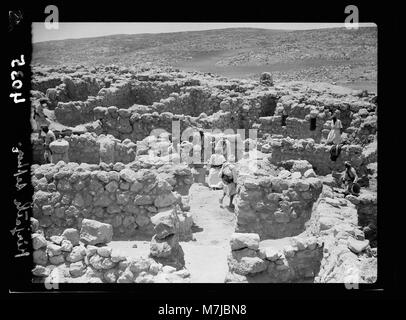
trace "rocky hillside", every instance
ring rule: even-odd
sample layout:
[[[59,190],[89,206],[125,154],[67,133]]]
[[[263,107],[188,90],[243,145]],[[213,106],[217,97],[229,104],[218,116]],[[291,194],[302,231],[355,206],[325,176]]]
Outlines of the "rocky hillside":
[[[335,82],[343,84],[376,86],[377,40],[377,28],[361,28],[357,30],[347,30],[343,28],[292,31],[246,28],[232,28],[217,30],[153,34],[117,35],[103,37],[42,42],[33,44],[33,64],[54,65],[76,63],[94,65],[111,63],[136,66],[148,64],[159,65],[171,65],[182,69],[216,73],[229,77],[246,77],[255,76],[264,71],[271,71],[279,78],[285,80],[302,80]]]

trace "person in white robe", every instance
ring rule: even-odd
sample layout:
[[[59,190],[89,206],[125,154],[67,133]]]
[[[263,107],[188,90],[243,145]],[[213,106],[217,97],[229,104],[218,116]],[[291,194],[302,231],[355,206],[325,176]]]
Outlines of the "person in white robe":
[[[193,150],[193,145],[191,142],[187,141],[183,141],[180,145],[180,149],[181,161],[187,163],[188,165],[192,163],[193,161],[193,155],[191,154],[192,148]]]
[[[233,160],[232,158],[228,160],[230,161],[225,162],[222,166],[219,173],[219,176],[222,181],[223,185],[223,194],[219,201],[221,208],[223,205],[223,201],[226,195],[227,196],[229,197],[229,208],[234,210],[234,206],[233,202],[234,198],[237,193],[237,174],[236,169],[234,163],[229,160]]]
[[[207,164],[210,169],[209,168],[209,173],[207,181],[208,184],[211,189],[219,189],[223,188],[223,184],[219,174],[223,164],[227,161],[226,160],[222,153],[223,153],[223,148],[221,147],[216,147],[215,152],[215,154],[211,155],[210,159],[209,159]]]
[[[332,128],[327,138],[327,144],[331,144],[338,145],[342,142],[341,136],[343,129],[342,123],[341,122],[339,118],[338,120],[338,113],[336,113],[333,115],[332,122]]]

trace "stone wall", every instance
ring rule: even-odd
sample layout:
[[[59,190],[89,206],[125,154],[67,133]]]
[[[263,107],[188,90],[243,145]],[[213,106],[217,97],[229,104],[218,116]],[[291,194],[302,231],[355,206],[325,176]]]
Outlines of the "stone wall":
[[[368,190],[361,190],[359,197],[351,196],[347,196],[347,199],[355,205],[357,209],[358,219],[358,223],[362,228],[365,235],[365,238],[369,240],[371,247],[376,247],[377,245],[377,197],[376,193]]]
[[[235,210],[237,217],[237,231],[258,233],[262,239],[272,239],[298,235],[304,231],[306,222],[310,219],[314,203],[317,201],[322,189],[322,182],[315,176],[311,169],[307,173],[298,171],[292,172],[285,170],[281,171],[277,177],[270,174],[267,176],[239,176],[238,185],[238,193],[235,200]]]
[[[127,165],[117,163],[108,165],[103,163],[99,165],[70,163],[60,162],[56,164],[34,165],[32,169],[32,181],[34,189],[33,206],[33,216],[39,220],[46,235],[59,235],[64,228],[77,228],[83,218],[89,218],[113,225],[115,235],[119,238],[144,237],[150,239],[153,233],[151,217],[162,210],[166,210],[171,206],[182,202],[182,195],[187,195],[190,186],[193,182],[191,171],[186,165],[147,165],[137,161]]]
[[[54,109],[59,106],[59,102],[60,103],[71,101],[81,101],[83,102],[87,100],[89,96],[96,96],[100,90],[104,85],[101,81],[92,75],[81,75],[78,77],[73,78],[69,76],[64,76],[61,80],[62,83],[54,87],[49,87],[46,91],[46,95],[49,100],[49,108]]]
[[[196,86],[192,87],[187,87],[179,93],[172,93],[168,98],[160,100],[159,104],[154,102],[153,106],[158,113],[169,112],[176,114],[187,114],[193,116],[198,116],[202,113],[209,115],[219,110],[220,106],[221,98],[216,95],[215,92],[213,94],[211,88],[203,86]]]
[[[137,112],[132,112],[126,109],[119,109],[115,107],[103,108],[105,107],[98,107],[93,110],[95,118],[100,119],[102,124],[102,129],[104,133],[112,135],[120,140],[129,139],[134,142],[140,141],[149,136],[154,129],[163,129],[172,134],[172,121],[180,121],[180,132],[189,127],[196,127],[197,123],[195,117],[180,115],[173,115],[172,113],[166,112],[159,114],[157,112],[141,114]]]
[[[128,139],[121,141],[110,135],[98,135],[88,132],[80,135],[74,134],[65,137],[50,144],[50,147],[53,153],[53,162],[56,163],[61,160],[65,162],[87,163],[92,164],[99,164],[100,162],[109,163],[121,162],[124,163],[129,163],[135,160],[136,152],[136,144]],[[43,141],[42,139],[35,139],[32,141],[33,147],[33,162],[39,164],[44,164],[43,156],[44,152]],[[63,144],[67,150],[67,158],[59,157],[60,150]]]
[[[377,119],[376,114],[377,108],[377,104],[371,101],[370,97],[361,97],[347,89],[335,87],[325,88],[320,83],[320,89],[317,85],[311,88],[301,84],[295,89],[293,84],[289,91],[283,94],[279,93],[279,97],[275,113],[259,119],[259,132],[260,136],[268,134],[280,134],[284,136],[299,139],[313,138],[317,143],[325,140],[331,128],[331,116],[338,111],[339,113],[338,117],[341,121],[343,126],[344,132],[343,138],[352,144],[360,144],[364,145],[372,141],[377,131]],[[316,130],[310,131],[310,118],[316,119]],[[282,115],[287,115],[286,126],[281,125],[282,119]]]
[[[32,89],[40,91],[45,94],[48,88],[54,88],[62,84],[62,80],[60,76],[61,75],[54,75],[52,76],[42,77],[38,77],[32,80]]]
[[[181,80],[164,82],[156,81],[142,81],[132,80],[124,78],[111,83],[109,80],[99,81],[100,83],[97,91],[93,88],[83,93],[78,93],[77,82],[69,82],[77,85],[70,85],[71,89],[67,91],[65,83],[55,88],[51,88],[47,90],[47,96],[51,102],[51,109],[55,108],[55,118],[62,124],[69,126],[73,126],[94,120],[93,109],[96,107],[108,107],[115,106],[121,109],[127,109],[135,104],[150,105],[168,97],[171,93],[175,93],[179,92],[181,88],[190,83]],[[150,109],[155,111],[155,107]]]
[[[78,101],[58,102],[58,103],[55,109],[55,117],[58,122],[64,125],[69,126],[76,126],[93,120],[93,115],[92,111],[95,106],[96,108],[96,101],[91,98],[86,101]]]
[[[323,255],[320,265],[320,271],[315,279],[315,283],[344,283],[347,288],[357,288],[359,283],[373,283],[377,280],[376,255],[370,247],[369,241],[365,239],[365,235],[360,224],[356,206],[352,203],[348,197],[344,198],[342,194],[336,193],[328,186],[324,186],[322,195],[318,206],[314,213],[315,218],[318,220],[318,229],[314,232],[320,236],[324,244]]]
[[[34,277],[33,282],[58,283],[153,283],[190,282],[189,273],[185,268],[177,271],[174,267],[166,266],[156,262],[152,258],[140,257],[126,257],[120,250],[105,246],[111,241],[112,231],[111,225],[103,224],[93,220],[85,220],[79,231],[73,228],[65,229],[61,236],[45,237],[41,229],[33,229],[32,238],[34,251],[33,258],[35,267],[32,271]],[[96,240],[102,234],[108,236],[96,242],[88,239]],[[34,225],[38,226],[38,221],[33,219]]]
[[[120,162],[127,163],[134,161],[136,152],[136,145],[128,139],[121,141],[120,140],[108,135],[101,135],[97,136],[94,134],[86,133],[81,135],[72,135],[69,137],[65,138],[69,143],[69,161],[80,163],[84,162],[97,164],[101,162],[110,163]]]
[[[259,234],[251,233],[233,233],[230,243],[231,247],[231,253],[228,258],[229,273],[226,277],[225,283],[234,282],[246,282],[275,283],[298,282],[312,282],[314,278],[318,273],[320,268],[320,262],[322,258],[323,244],[315,237],[304,237],[302,236],[291,238],[287,244],[280,246],[276,246],[269,242],[265,241],[260,242]]]
[[[336,111],[340,112],[339,117],[344,127],[345,137],[349,143],[364,145],[371,142],[377,131],[377,102],[368,95],[361,95],[349,89],[321,84],[312,84],[299,82],[291,83],[281,83],[272,87],[262,85],[256,81],[239,80],[227,81],[219,77],[194,73],[193,75],[173,70],[169,72],[160,72],[153,70],[144,73],[136,72],[127,68],[113,68],[103,67],[86,70],[81,67],[70,70],[60,70],[71,75],[59,80],[63,83],[47,89],[47,96],[51,102],[51,109],[56,107],[55,114],[59,123],[70,126],[86,123],[95,119],[93,112],[94,107],[116,107],[120,109],[127,109],[136,104],[144,105],[151,112],[181,114],[187,114],[194,117],[199,117],[199,121],[204,128],[234,129],[239,128],[258,128],[260,135],[277,134],[294,138],[313,138],[318,143],[326,137],[330,129],[331,115]],[[38,76],[46,73],[37,70],[35,81],[40,83],[33,88],[43,92],[46,85],[54,85],[53,75],[46,78]],[[313,116],[316,120],[316,130],[310,132],[310,120]],[[128,125],[123,124],[121,135],[131,133]],[[281,126],[281,115],[287,115],[286,126]],[[116,134],[116,138],[125,139]]]
[[[344,161],[350,161],[353,167],[356,169],[359,176],[365,175],[366,171],[364,157],[362,153],[362,147],[358,145],[344,145],[339,156],[335,162],[330,159],[330,146],[322,144],[317,144],[311,139],[301,139],[297,140],[289,138],[284,138],[282,139],[272,139],[269,143],[271,150],[271,154],[268,159],[273,163],[277,164],[284,161],[300,159],[309,161],[308,162],[312,165],[315,172],[319,175],[325,175],[329,174],[333,171],[344,171]]]
[[[258,134],[260,137],[266,134],[276,134],[291,138],[298,139],[311,138],[317,142],[320,142],[323,137],[323,132],[325,120],[316,117],[316,127],[314,131],[310,130],[310,119],[288,118],[286,120],[286,126],[281,126],[282,116],[276,115],[277,116],[263,117],[259,118],[260,123],[259,130]]]

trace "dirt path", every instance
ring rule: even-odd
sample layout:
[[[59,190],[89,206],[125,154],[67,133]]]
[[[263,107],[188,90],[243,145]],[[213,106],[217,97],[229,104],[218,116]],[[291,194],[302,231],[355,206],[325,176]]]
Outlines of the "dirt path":
[[[224,282],[225,277],[228,269],[227,262],[227,257],[230,252],[229,240],[235,229],[235,217],[233,212],[227,208],[229,201],[228,196],[224,200],[224,208],[219,207],[219,199],[222,194],[222,190],[211,190],[207,187],[199,184],[193,184],[189,192],[191,211],[194,222],[196,226],[194,230],[194,237],[197,241],[183,242],[181,243],[185,256],[186,267],[191,274],[191,278],[192,282]]]
[[[233,212],[228,208],[229,200],[227,196],[223,202],[224,206],[220,208],[219,200],[223,192],[222,190],[211,190],[207,187],[199,184],[193,184],[189,192],[190,196],[190,206],[193,219],[196,226],[203,230],[194,230],[194,235],[198,243],[204,245],[221,245],[228,244],[229,239],[235,228],[235,217]]]
[[[191,211],[195,226],[193,229],[195,241],[180,242],[184,252],[186,268],[191,273],[191,281],[197,283],[223,283],[228,271],[227,258],[230,252],[230,248],[229,243],[231,235],[235,229],[235,217],[233,212],[227,208],[229,201],[228,196],[224,200],[224,208],[219,207],[219,199],[222,194],[221,190],[211,190],[205,186],[197,184],[193,184],[189,192]],[[108,246],[119,250],[128,257],[148,257],[149,253],[150,241],[111,241]],[[136,248],[132,247],[136,244]]]

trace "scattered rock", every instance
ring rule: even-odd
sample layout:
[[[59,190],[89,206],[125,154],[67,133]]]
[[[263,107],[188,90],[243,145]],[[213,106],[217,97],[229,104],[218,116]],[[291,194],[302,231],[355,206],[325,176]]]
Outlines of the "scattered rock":
[[[64,238],[71,242],[72,245],[75,246],[79,245],[80,238],[78,230],[77,230],[73,228],[68,228],[67,230],[66,228],[62,234],[62,235]]]
[[[39,249],[47,246],[47,242],[45,238],[42,234],[37,233],[33,233],[32,235],[33,247],[34,250],[38,250]]]
[[[357,240],[355,239],[350,237],[348,240],[348,248],[352,251],[357,254],[360,253],[366,249],[369,245],[369,240],[363,240],[365,241]]]
[[[232,251],[233,250],[238,250],[244,248],[248,248],[256,250],[259,248],[259,243],[260,239],[258,234],[250,233],[236,233],[232,234],[230,243]]]
[[[304,176],[305,178],[316,177],[316,175],[313,169],[309,169],[305,171]]]
[[[104,223],[94,220],[86,219],[82,219],[82,225],[80,233],[80,240],[87,244],[92,244],[90,245],[109,243],[112,239],[113,233],[113,229],[112,225]]]

